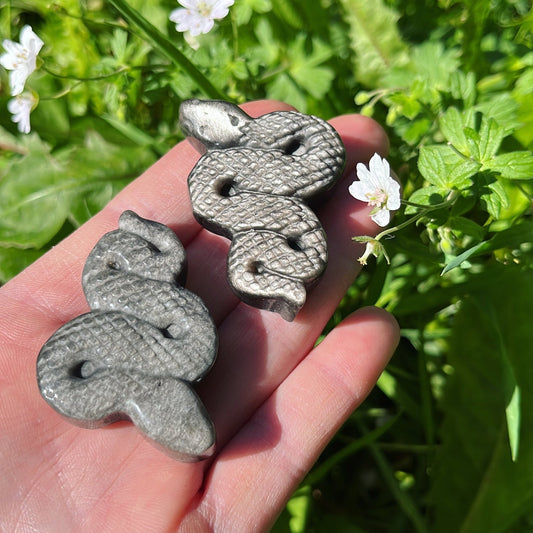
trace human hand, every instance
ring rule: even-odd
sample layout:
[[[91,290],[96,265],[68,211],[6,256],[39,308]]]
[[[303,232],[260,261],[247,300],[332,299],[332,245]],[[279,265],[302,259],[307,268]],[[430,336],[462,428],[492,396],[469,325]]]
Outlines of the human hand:
[[[399,340],[396,321],[381,309],[365,308],[349,316],[314,349],[315,341],[360,268],[356,260],[361,251],[351,240],[352,235],[376,233],[367,208],[350,197],[347,191],[350,178],[337,183],[329,201],[317,211],[328,236],[329,264],[321,281],[308,293],[307,303],[291,324],[275,314],[239,303],[227,284],[225,266],[229,241],[202,229],[192,217],[186,180],[199,155],[189,143],[180,143],[115,198],[100,213],[0,290],[0,529],[8,531],[57,531],[264,531],[270,527],[290,495],[342,423],[369,393]],[[186,248],[189,268],[187,288],[202,298],[218,327],[220,344],[217,363],[197,389],[217,429],[217,451],[210,461],[188,464],[176,462],[155,449],[131,424],[123,422],[95,431],[77,428],[62,419],[40,398],[35,377],[35,362],[41,346],[60,325],[89,310],[80,283],[82,267],[91,249],[103,234],[116,228],[119,215],[127,209],[172,227]],[[383,130],[371,119],[350,114],[330,121],[344,140],[347,152],[346,175],[352,174],[357,161],[367,161],[374,152],[385,153],[389,144]],[[278,102],[263,101],[247,104],[244,109],[252,116],[290,108]]]

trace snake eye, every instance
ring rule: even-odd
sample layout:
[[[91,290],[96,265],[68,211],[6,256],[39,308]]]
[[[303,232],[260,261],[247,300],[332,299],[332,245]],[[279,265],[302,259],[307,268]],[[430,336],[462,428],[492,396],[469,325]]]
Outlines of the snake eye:
[[[294,138],[290,140],[288,145],[284,147],[284,151],[286,155],[300,155],[305,153],[306,149],[304,144],[300,138]]]
[[[80,380],[89,378],[94,372],[93,362],[86,360],[85,361],[81,361],[76,364],[69,369],[69,375],[74,378],[80,379]]]
[[[290,248],[296,251],[303,251],[303,248],[298,238],[296,237],[290,237],[287,239],[287,243]]]
[[[223,182],[219,185],[218,191],[219,195],[223,197],[230,197],[235,195],[236,193],[236,189],[235,185],[234,180],[227,180]]]

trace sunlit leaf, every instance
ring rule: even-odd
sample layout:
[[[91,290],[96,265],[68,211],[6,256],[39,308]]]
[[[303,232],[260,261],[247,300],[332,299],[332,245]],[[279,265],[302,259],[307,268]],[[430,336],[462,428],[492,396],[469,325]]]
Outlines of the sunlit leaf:
[[[442,429],[443,443],[434,472],[434,487],[432,499],[436,512],[436,533],[458,531],[462,533],[496,533],[507,531],[533,503],[533,490],[531,483],[533,472],[533,373],[529,347],[533,345],[533,329],[530,325],[531,303],[533,296],[533,275],[518,269],[498,269],[482,286],[463,302],[460,313],[456,316],[449,357],[454,373],[447,391],[445,405],[446,418]],[[522,393],[518,397],[517,386]]]
[[[500,173],[503,178],[518,180],[529,180],[533,179],[533,155],[531,152],[523,151],[516,151],[499,155],[495,157],[485,165],[491,170]]]

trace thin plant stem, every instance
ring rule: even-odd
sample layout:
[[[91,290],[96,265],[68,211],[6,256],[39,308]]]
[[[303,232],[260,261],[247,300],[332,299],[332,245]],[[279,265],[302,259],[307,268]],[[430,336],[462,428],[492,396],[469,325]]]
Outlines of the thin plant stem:
[[[456,192],[452,191],[448,197],[446,201],[436,204],[432,206],[423,206],[403,201],[406,205],[410,205],[416,207],[423,207],[422,211],[416,214],[412,217],[395,227],[389,228],[379,233],[374,239],[378,241],[385,236],[396,232],[411,224],[417,220],[425,216],[431,212],[451,205],[455,202],[458,196]]]

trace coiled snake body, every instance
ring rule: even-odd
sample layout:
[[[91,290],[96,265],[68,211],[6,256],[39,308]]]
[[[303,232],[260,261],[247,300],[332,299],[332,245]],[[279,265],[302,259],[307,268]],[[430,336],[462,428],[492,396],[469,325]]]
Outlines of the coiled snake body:
[[[91,311],[72,320],[60,328],[44,345],[37,360],[37,376],[41,393],[50,405],[72,422],[83,427],[94,428],[122,419],[132,420],[146,436],[170,454],[182,460],[194,460],[211,454],[215,438],[213,426],[202,404],[188,383],[198,381],[210,369],[216,356],[217,336],[215,328],[205,307],[198,297],[175,283],[185,267],[185,251],[175,235],[167,226],[143,219],[129,210],[120,215],[119,229],[103,236],[89,255],[83,272],[82,283]]]
[[[344,146],[332,126],[319,118],[295,112],[275,112],[253,119],[233,104],[219,101],[187,100],[180,107],[180,124],[184,132],[200,142],[206,151],[189,175],[188,183],[194,216],[205,227],[232,240],[227,262],[229,283],[238,296],[246,303],[280,313],[287,320],[292,320],[306,301],[306,289],[319,279],[327,264],[327,246],[324,232],[317,217],[306,203],[333,185],[341,173],[344,163]]]

